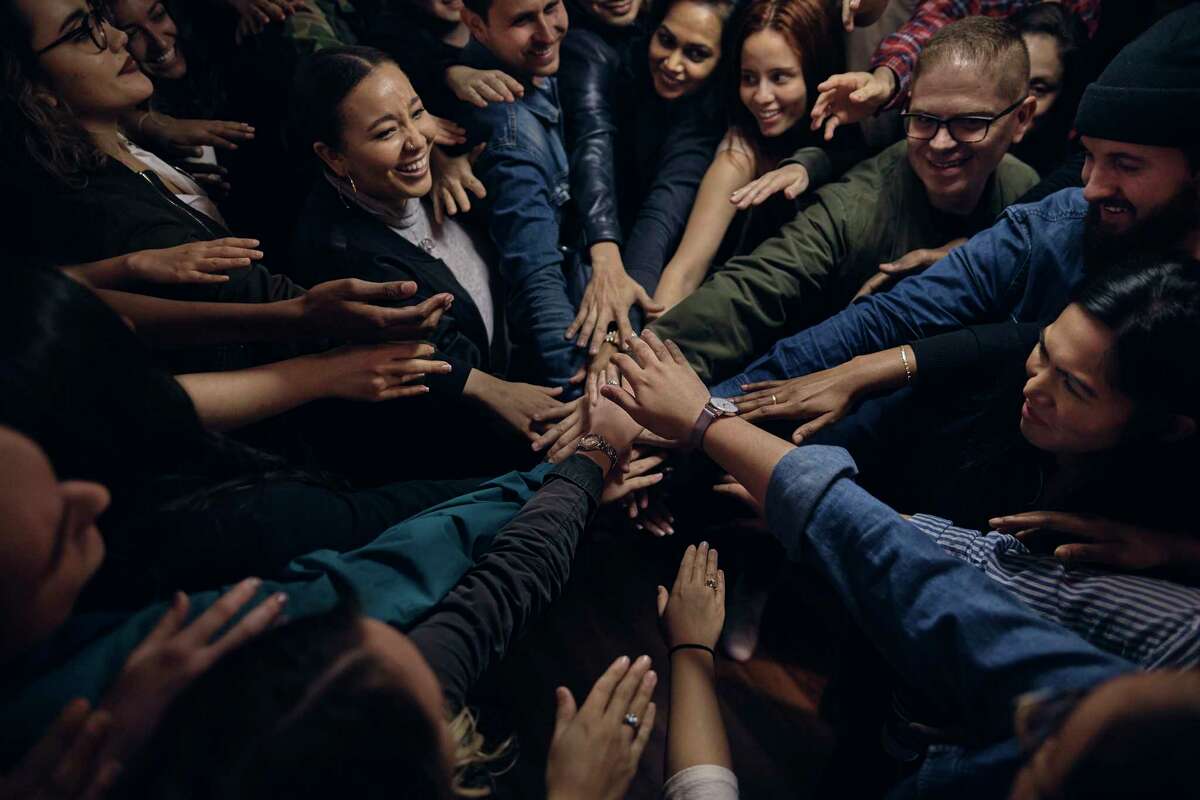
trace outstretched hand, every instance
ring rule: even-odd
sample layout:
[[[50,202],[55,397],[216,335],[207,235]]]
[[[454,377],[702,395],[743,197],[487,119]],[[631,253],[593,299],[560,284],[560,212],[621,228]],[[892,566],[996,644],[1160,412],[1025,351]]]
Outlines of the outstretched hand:
[[[517,80],[501,70],[479,70],[463,65],[454,65],[447,68],[445,75],[445,80],[448,87],[459,100],[484,109],[489,103],[512,102],[524,95],[524,86]]]
[[[620,370],[631,391],[622,386],[607,384],[601,387],[602,395],[616,403],[640,424],[666,439],[687,441],[695,424],[711,394],[673,341],[664,342],[648,328],[640,337],[634,337],[626,342],[628,353],[615,354],[612,361]]]
[[[470,195],[483,200],[487,195],[486,188],[474,173],[473,167],[486,146],[486,142],[479,144],[469,152],[456,156],[449,156],[436,147],[432,149],[433,184],[431,195],[433,199],[435,222],[439,225],[443,224],[445,217],[468,212],[472,209]]]
[[[954,248],[966,242],[967,238],[957,238],[938,248],[920,248],[909,252],[891,262],[881,263],[878,273],[867,280],[854,296],[854,300],[867,295],[887,290],[905,276],[918,274],[942,259]]]
[[[569,689],[560,686],[556,691],[557,705],[556,721],[547,763],[546,782],[548,800],[618,800],[624,798],[654,726],[656,707],[651,699],[657,679],[648,656],[642,656],[631,664],[628,657],[622,656],[597,680],[582,707],[578,707]],[[626,722],[627,714],[638,721],[636,727]]]
[[[80,698],[69,702],[50,729],[33,747],[8,775],[0,777],[0,800],[98,800],[106,794],[121,772],[121,763],[102,754],[113,731],[112,715],[106,711],[93,710],[86,699]]]
[[[811,113],[811,128],[815,131],[824,126],[824,139],[829,142],[839,126],[858,122],[873,114],[893,97],[897,86],[895,75],[887,67],[880,67],[872,73],[854,72],[834,75],[817,86],[819,94]]]
[[[691,545],[684,552],[674,585],[670,591],[659,585],[657,592],[657,606],[665,637],[670,648],[680,644],[697,644],[715,648],[724,623],[725,613],[725,575],[719,568],[718,551],[702,541],[699,546]]]
[[[596,356],[605,342],[610,327],[616,325],[618,341],[624,341],[635,335],[629,316],[629,309],[636,304],[648,313],[660,313],[666,309],[651,298],[647,291],[625,272],[619,253],[614,245],[606,250],[608,261],[602,262],[593,258],[592,276],[586,288],[576,317],[565,332],[564,339],[575,338],[577,347],[588,347],[590,356]]]
[[[404,340],[424,337],[436,328],[442,316],[452,305],[453,295],[446,293],[435,295],[416,305],[400,307],[381,304],[395,304],[411,297],[417,292],[417,283],[410,281],[376,283],[351,278],[330,281],[317,285],[295,301],[298,305],[301,325],[305,332],[315,336],[362,340]]]
[[[753,206],[759,206],[781,190],[788,200],[793,200],[808,189],[810,181],[808,171],[804,166],[797,164],[788,164],[768,172],[733,192],[730,197],[730,202],[740,210],[746,210]]]
[[[258,249],[259,240],[228,237],[208,241],[192,242],[168,248],[140,251],[130,254],[124,262],[132,280],[163,284],[219,283],[230,281],[229,275],[215,273],[250,266],[251,262],[263,259],[263,252]]]
[[[163,714],[178,695],[223,656],[271,626],[279,616],[287,599],[283,594],[272,595],[256,605],[228,630],[221,632],[254,597],[261,585],[259,579],[247,579],[231,588],[192,622],[188,624],[189,598],[180,592],[150,634],[129,656],[121,672],[103,700],[102,708],[111,714],[114,731],[104,752],[111,758],[123,760],[138,749],[155,728]]]
[[[1055,548],[1053,555],[1064,562],[1102,565],[1119,569],[1137,571],[1167,567],[1192,568],[1196,566],[1195,560],[1182,553],[1191,537],[1149,529],[1091,515],[1044,511],[1035,511],[990,519],[989,524],[1002,533],[1012,533],[1024,543],[1046,533],[1066,534],[1081,541],[1062,544]]]

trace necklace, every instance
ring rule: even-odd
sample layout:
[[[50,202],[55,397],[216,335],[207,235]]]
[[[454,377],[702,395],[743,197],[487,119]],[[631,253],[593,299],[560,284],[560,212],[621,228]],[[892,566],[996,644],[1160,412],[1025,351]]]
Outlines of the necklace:
[[[435,243],[431,237],[425,237],[420,241],[419,246],[426,254],[433,254],[435,247]]]

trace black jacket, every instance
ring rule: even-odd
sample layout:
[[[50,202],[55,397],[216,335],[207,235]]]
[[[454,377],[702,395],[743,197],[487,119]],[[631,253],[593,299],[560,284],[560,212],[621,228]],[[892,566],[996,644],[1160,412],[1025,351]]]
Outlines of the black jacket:
[[[680,240],[697,191],[725,129],[711,84],[697,95],[676,101],[662,100],[653,90],[647,61],[648,33],[637,29],[621,40],[603,38],[592,31],[572,29],[564,40],[559,85],[565,117],[572,191],[583,222],[585,247],[607,240],[621,245],[628,274],[653,293],[664,265]]]
[[[356,278],[381,282],[401,280],[416,281],[419,292],[405,304],[416,304],[438,293],[451,293],[455,302],[429,340],[439,349],[433,358],[450,362],[453,368],[449,375],[429,375],[424,382],[435,392],[460,396],[471,368],[502,375],[507,363],[507,342],[504,333],[503,304],[496,304],[493,342],[489,344],[481,314],[474,301],[443,261],[413,245],[356,204],[346,202],[323,176],[316,181],[296,226],[290,275],[301,283],[312,284],[340,278]],[[498,286],[494,287],[496,297],[504,297]],[[484,259],[490,261],[490,253],[484,252]]]

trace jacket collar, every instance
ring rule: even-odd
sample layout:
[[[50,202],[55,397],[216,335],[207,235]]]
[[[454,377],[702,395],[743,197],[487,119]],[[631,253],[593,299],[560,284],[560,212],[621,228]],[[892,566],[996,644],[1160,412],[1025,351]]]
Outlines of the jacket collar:
[[[516,101],[533,114],[549,124],[555,125],[559,123],[561,116],[561,109],[558,96],[556,76],[545,78],[540,86],[536,85],[529,76],[514,76],[520,80],[525,88],[524,96]],[[511,68],[504,64],[487,48],[473,37],[464,50],[463,60],[466,65],[481,70],[501,70],[513,75]]]

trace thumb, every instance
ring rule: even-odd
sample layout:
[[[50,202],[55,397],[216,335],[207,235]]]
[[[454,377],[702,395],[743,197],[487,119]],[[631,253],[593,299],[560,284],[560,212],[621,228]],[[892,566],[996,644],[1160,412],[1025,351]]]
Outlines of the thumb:
[[[472,166],[487,146],[486,141],[482,142],[472,149],[468,157],[469,162]]]
[[[644,288],[639,286],[637,290],[637,302],[645,311],[657,313],[665,311],[665,306],[660,303],[655,302],[650,296]]]
[[[793,443],[798,445],[817,432],[828,424],[833,421],[831,414],[826,414],[802,425],[796,428],[792,436]]]
[[[548,396],[553,397],[560,395],[563,391],[563,387],[559,386],[560,387],[537,387],[541,392]]]
[[[639,411],[638,405],[636,399],[628,392],[619,386],[606,384],[600,387],[600,392],[602,396],[617,404],[620,408],[636,420],[635,413]]]
[[[664,586],[660,585],[657,588],[657,595],[656,599],[658,616],[662,617],[667,607],[669,598],[669,592]]]
[[[902,273],[913,269],[924,263],[926,250],[917,250],[905,254],[892,262],[880,264],[880,271],[890,274]]]
[[[572,694],[566,687],[561,686],[556,689],[556,697],[557,703],[554,736],[558,736],[561,732],[574,718],[577,712],[577,706]]]

